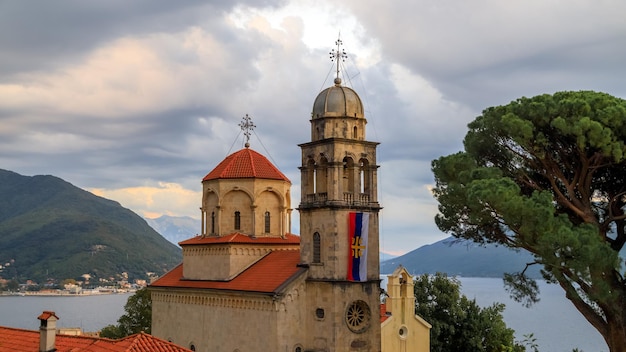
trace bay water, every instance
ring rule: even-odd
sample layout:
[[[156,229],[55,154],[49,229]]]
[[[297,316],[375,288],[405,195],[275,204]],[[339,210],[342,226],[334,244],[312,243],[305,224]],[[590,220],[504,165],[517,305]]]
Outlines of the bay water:
[[[564,292],[560,286],[546,283],[545,281],[538,281],[540,292],[538,303],[529,308],[511,299],[504,288],[502,279],[492,278],[460,278],[462,293],[470,299],[475,299],[478,304],[483,307],[489,306],[496,302],[504,303],[506,307],[503,316],[508,327],[514,329],[517,341],[522,341],[525,335],[533,334],[540,351],[545,352],[570,352],[577,347],[579,351],[590,352],[607,352],[608,348],[601,335],[590,325],[569,300],[565,298]],[[526,351],[531,351],[528,347]]]
[[[541,352],[570,352],[575,348],[585,352],[607,352],[608,348],[601,336],[582,316],[565,297],[560,287],[539,281],[541,301],[529,309],[510,299],[503,287],[502,280],[494,278],[460,278],[463,293],[470,299],[474,298],[480,306],[488,306],[496,302],[504,303],[506,308],[503,314],[507,326],[515,330],[517,340],[524,340],[524,335],[533,334]],[[124,306],[130,294],[109,294],[111,295],[71,296],[0,296],[0,326],[5,326],[35,330],[40,326],[37,317],[45,310],[55,311],[60,320],[57,324],[61,327],[77,327],[89,332],[97,331],[110,324],[116,324],[120,316],[124,314]],[[386,287],[386,276],[382,276],[383,280],[383,287]]]
[[[74,328],[81,328],[86,332],[96,332],[108,325],[117,324],[117,320],[125,313],[124,308],[130,293],[122,294],[82,295],[47,296],[39,295],[13,296],[0,296],[0,326],[12,327],[33,330],[39,330],[39,321],[37,317],[44,311],[54,311],[59,318],[57,327]]]

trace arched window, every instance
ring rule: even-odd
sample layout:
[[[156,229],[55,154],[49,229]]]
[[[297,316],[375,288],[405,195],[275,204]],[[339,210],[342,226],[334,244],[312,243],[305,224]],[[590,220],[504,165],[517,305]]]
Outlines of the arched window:
[[[360,189],[360,193],[370,195],[370,186],[371,182],[372,172],[369,166],[369,163],[367,159],[361,159],[360,162],[360,171],[359,169],[360,175],[360,183],[361,181]]]
[[[355,164],[353,159],[349,157],[345,157],[343,160],[343,193],[356,193],[355,186]]]
[[[266,211],[264,217],[264,219],[265,233],[269,233],[271,228],[270,219],[270,212],[268,211]]]
[[[241,226],[241,215],[239,211],[236,211],[234,214],[234,226],[235,230],[240,230]]]
[[[316,168],[315,162],[313,159],[309,159],[306,166],[306,181],[305,179],[306,185],[306,194],[313,194],[316,192],[315,179],[315,166]]]
[[[215,232],[215,212],[212,212],[211,215],[211,234],[214,234]]]
[[[319,233],[315,232],[313,235],[313,263],[321,263],[321,237]]]
[[[325,157],[321,157],[319,164],[316,165],[316,171],[315,178],[316,176],[315,187],[315,193],[327,193],[327,187],[328,179],[327,181],[328,169],[328,162]]]
[[[358,132],[357,126],[354,126],[353,129],[353,139],[357,139],[357,130]]]

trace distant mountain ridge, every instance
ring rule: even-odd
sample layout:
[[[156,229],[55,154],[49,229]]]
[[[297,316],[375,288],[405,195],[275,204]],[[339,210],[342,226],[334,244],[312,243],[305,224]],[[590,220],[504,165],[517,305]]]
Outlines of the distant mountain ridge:
[[[523,251],[518,252],[502,246],[491,245],[481,246],[469,241],[459,241],[452,237],[431,244],[423,246],[396,258],[382,262],[380,268],[382,274],[389,274],[400,265],[404,266],[412,275],[426,274],[433,274],[439,272],[445,273],[450,276],[473,277],[502,277],[504,273],[510,273],[522,271],[528,263],[533,262],[533,257],[530,253]],[[541,278],[539,265],[532,265],[525,273],[531,277]]]
[[[62,279],[79,277],[86,273],[96,279],[120,278],[121,273],[126,272],[130,278],[146,278],[146,272],[164,273],[182,260],[180,249],[170,243],[150,227],[141,217],[114,201],[103,198],[81,189],[57,177],[48,175],[26,176],[0,169],[0,264],[10,263],[0,273],[2,278],[16,278],[21,281],[28,279],[42,281],[48,278]]]
[[[167,215],[163,215],[155,219],[145,218],[147,222],[152,228],[163,236],[167,240],[176,245],[182,241],[193,237],[197,235],[200,229],[200,220],[185,216],[181,217],[176,217]]]

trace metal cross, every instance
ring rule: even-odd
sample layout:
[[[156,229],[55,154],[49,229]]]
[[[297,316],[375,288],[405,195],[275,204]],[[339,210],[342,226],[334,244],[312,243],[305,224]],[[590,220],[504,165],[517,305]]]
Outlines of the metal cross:
[[[345,63],[345,59],[348,57],[344,49],[339,48],[342,44],[342,40],[338,38],[335,43],[337,45],[337,49],[332,49],[329,53],[331,61],[337,62],[336,63],[336,78],[339,78],[339,74],[340,60]]]
[[[246,140],[245,146],[249,148],[249,142],[252,131],[256,126],[252,121],[252,117],[251,117],[247,114],[242,118],[242,122],[239,125],[241,129],[244,133]]]

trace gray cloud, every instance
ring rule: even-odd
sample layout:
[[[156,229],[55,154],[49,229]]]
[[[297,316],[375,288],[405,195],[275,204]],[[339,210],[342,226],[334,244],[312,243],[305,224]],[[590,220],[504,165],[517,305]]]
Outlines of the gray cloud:
[[[243,147],[238,124],[245,114],[252,115],[257,126],[251,141],[253,148],[272,159],[292,181],[293,207],[298,205],[300,149],[296,145],[310,140],[310,111],[317,92],[331,84],[333,65],[326,59],[336,37],[325,38],[329,46],[310,43],[311,33],[336,33],[339,25],[349,56],[342,73],[365,103],[368,140],[379,141],[380,183],[386,249],[402,252],[442,237],[432,222],[437,207],[427,188],[432,184],[430,160],[460,150],[467,124],[487,106],[504,104],[519,97],[564,90],[592,89],[626,97],[622,80],[626,73],[626,26],[621,18],[626,6],[616,1],[579,1],[562,10],[552,1],[531,1],[519,6],[485,1],[411,2],[388,2],[366,7],[361,1],[348,1],[324,18],[308,18],[309,13],[323,14],[302,1],[123,1],[91,2],[64,0],[33,5],[17,1],[0,3],[0,149],[0,167],[28,175],[53,174],[82,187],[115,190],[137,187],[157,187],[161,183],[174,183],[192,191],[199,191],[201,178],[229,153]],[[166,203],[147,206],[138,201],[132,210],[197,216],[197,203],[188,210],[168,208]],[[337,3],[323,2],[317,5],[331,9]]]

